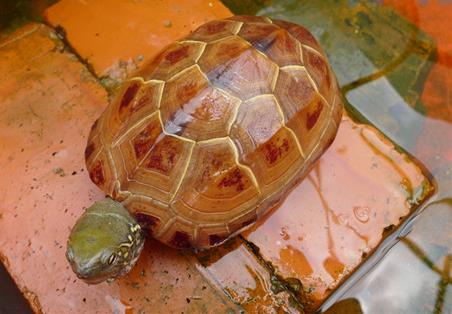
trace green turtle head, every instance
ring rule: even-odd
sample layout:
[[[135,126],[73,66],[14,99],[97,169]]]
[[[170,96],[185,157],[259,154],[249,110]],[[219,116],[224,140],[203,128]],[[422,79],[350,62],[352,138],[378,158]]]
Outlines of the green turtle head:
[[[139,225],[122,204],[109,198],[97,202],[87,209],[83,215],[79,218],[71,231],[67,246],[66,256],[73,270],[78,277],[91,284],[99,283],[105,280],[111,280],[126,273],[134,266],[143,247],[144,241],[144,233]]]

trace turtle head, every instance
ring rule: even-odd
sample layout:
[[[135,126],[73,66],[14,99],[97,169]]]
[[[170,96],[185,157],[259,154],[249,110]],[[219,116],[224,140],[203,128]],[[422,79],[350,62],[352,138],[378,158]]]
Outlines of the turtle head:
[[[122,204],[108,198],[97,202],[87,209],[83,215],[79,218],[71,231],[67,245],[66,256],[73,270],[79,278],[90,284],[100,283],[105,280],[109,281],[128,272],[134,266],[143,247],[144,241],[144,234],[140,226],[125,208]]]

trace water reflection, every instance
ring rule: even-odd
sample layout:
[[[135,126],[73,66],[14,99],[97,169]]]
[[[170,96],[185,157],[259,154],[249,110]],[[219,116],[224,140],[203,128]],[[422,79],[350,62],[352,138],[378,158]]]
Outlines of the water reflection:
[[[208,251],[202,252],[196,256],[200,264],[197,264],[198,270],[218,288],[224,291],[232,300],[238,304],[245,310],[250,313],[272,313],[277,310],[286,313],[300,313],[302,309],[295,295],[298,291],[289,291],[287,283],[283,282],[276,276],[271,274],[272,270],[262,259],[256,258],[257,252],[253,252],[253,248],[248,244],[242,238],[238,237],[227,242],[226,244]]]
[[[365,1],[331,1],[317,2],[273,1],[268,7],[261,9],[258,13],[292,20],[308,26],[321,41],[338,76],[350,105],[350,110],[378,127],[386,135],[424,164],[433,175],[438,189],[436,199],[452,197],[452,148],[451,144],[452,134],[451,118],[452,106],[450,94],[452,87],[450,48],[451,3],[431,1],[422,5],[415,1],[386,0],[377,2],[393,6],[438,39],[438,64],[431,63],[435,45],[430,38],[417,28],[410,25],[385,8],[371,5]],[[325,303],[324,310],[342,294],[343,298],[358,298],[365,313],[431,312],[438,313],[451,313],[452,289],[446,283],[443,270],[449,268],[449,257],[452,246],[451,225],[445,223],[450,218],[450,206],[447,212],[438,209],[439,203],[414,213],[413,219],[403,224],[403,230],[397,231],[407,237],[398,243],[396,234],[385,241],[367,263]],[[339,215],[339,222],[345,224],[350,220],[349,216]],[[389,11],[391,23],[379,25]],[[354,218],[367,217],[358,210],[359,215]],[[423,221],[431,221],[429,226]]]
[[[366,274],[358,273],[356,277],[364,276],[341,297],[355,297],[359,299],[366,313],[397,312],[422,313],[450,313],[452,309],[450,266],[452,249],[452,236],[446,230],[452,230],[451,202],[448,198],[452,197],[451,162],[450,157],[452,133],[452,127],[447,118],[435,119],[421,115],[404,101],[387,78],[382,77],[348,92],[347,99],[369,120],[376,125],[389,137],[406,150],[421,160],[433,174],[438,186],[437,196],[421,210],[422,213],[401,232],[409,235],[400,238],[401,242],[395,245],[384,258],[378,258],[380,261],[376,268]],[[344,290],[350,286],[356,278],[352,278],[349,285],[344,286]],[[393,246],[398,239],[394,239],[387,246]],[[449,106],[445,97],[443,106]],[[337,292],[332,301],[341,293]],[[433,201],[442,197],[447,199]],[[323,308],[328,308],[328,301]],[[447,211],[441,209],[448,206]]]
[[[388,253],[373,270],[368,273],[343,295],[344,298],[354,297],[361,301],[366,313],[394,313],[398,312],[409,313],[450,313],[452,306],[450,295],[452,246],[452,240],[442,235],[445,230],[452,230],[452,208],[450,198],[432,203],[418,217],[413,229],[396,245]]]
[[[394,149],[393,145],[379,135],[371,128],[355,124],[346,117],[341,124],[337,138],[332,146],[303,182],[292,191],[282,205],[264,220],[244,234],[244,238],[259,247],[259,256],[271,264],[277,274],[284,278],[298,278],[303,286],[303,295],[299,298],[308,312],[313,311],[378,244],[382,238],[386,227],[399,224],[401,218],[407,215],[413,205],[425,198],[428,194],[429,188],[420,194],[413,193],[428,183],[419,168]]]

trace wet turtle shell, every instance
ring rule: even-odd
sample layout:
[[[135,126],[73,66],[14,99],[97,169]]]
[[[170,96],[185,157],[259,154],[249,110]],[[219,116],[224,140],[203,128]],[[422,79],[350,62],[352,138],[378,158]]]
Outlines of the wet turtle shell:
[[[288,22],[262,17],[235,16],[227,19],[208,22],[185,38],[171,44],[135,77],[129,79],[92,128],[85,153],[87,167],[92,181],[106,193],[123,204],[155,238],[171,246],[205,248],[217,245],[248,227],[284,198],[294,184],[300,181],[313,163],[333,141],[340,121],[342,105],[336,80],[320,47],[311,34],[302,27]]]

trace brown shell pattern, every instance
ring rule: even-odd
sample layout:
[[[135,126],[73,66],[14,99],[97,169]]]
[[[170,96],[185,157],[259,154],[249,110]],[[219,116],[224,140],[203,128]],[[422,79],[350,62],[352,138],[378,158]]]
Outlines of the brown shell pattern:
[[[85,153],[87,166],[91,178],[103,191],[124,204],[148,230],[153,237],[171,246],[206,248],[219,244],[252,224],[285,197],[292,186],[301,180],[312,164],[328,147],[334,139],[340,120],[343,107],[335,78],[321,49],[311,34],[302,27],[292,23],[261,17],[236,16],[227,19],[208,22],[187,37],[170,45],[135,77],[126,82],[117,97],[93,126]]]

